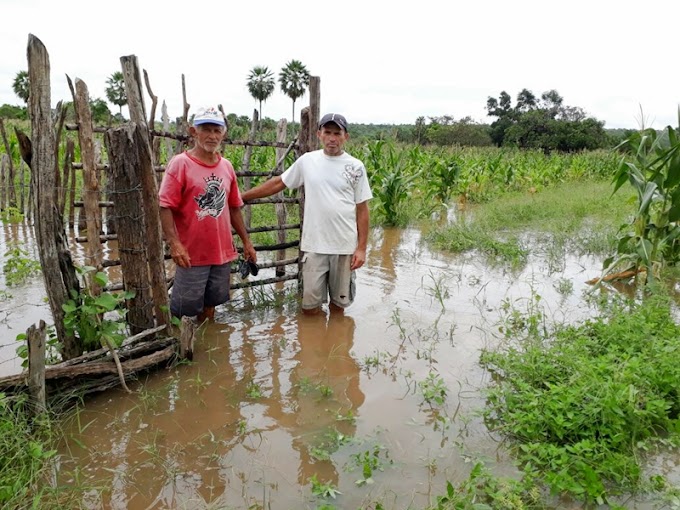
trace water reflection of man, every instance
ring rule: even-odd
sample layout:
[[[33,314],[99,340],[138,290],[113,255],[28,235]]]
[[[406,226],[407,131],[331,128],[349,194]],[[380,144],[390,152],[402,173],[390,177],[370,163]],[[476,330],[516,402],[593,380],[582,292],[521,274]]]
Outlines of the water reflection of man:
[[[334,429],[348,437],[353,436],[356,430],[354,420],[365,398],[360,386],[360,369],[350,352],[353,345],[355,323],[353,317],[340,314],[330,314],[328,318],[324,315],[299,315],[298,320],[298,337],[299,349],[293,358],[297,363],[291,371],[292,388],[290,392],[294,414],[289,414],[286,426],[293,435],[292,446],[300,455],[298,478],[299,485],[306,485],[310,477],[316,474],[319,481],[336,485],[338,481],[338,474],[332,461],[320,460],[312,454],[313,448],[327,446],[329,439],[326,434]]]

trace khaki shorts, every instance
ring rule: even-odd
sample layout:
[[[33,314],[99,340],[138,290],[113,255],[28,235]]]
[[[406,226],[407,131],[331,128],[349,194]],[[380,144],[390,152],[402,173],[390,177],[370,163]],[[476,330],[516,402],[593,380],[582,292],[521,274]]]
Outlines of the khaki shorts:
[[[311,309],[316,308],[327,302],[330,295],[330,302],[344,309],[353,303],[355,295],[355,272],[350,270],[352,255],[332,255],[312,253],[304,253],[302,260],[303,294],[302,309]]]

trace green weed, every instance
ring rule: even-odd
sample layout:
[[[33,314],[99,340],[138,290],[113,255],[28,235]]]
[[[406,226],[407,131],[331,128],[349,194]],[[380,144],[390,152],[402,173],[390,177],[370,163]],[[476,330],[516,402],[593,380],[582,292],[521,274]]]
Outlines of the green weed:
[[[566,493],[590,503],[603,504],[614,494],[639,490],[643,485],[641,453],[658,443],[676,445],[680,428],[680,398],[677,391],[680,369],[676,361],[680,351],[680,327],[674,322],[668,301],[655,295],[638,304],[617,299],[598,317],[575,326],[561,326],[550,332],[537,328],[538,321],[523,321],[525,335],[519,328],[505,332],[519,341],[500,351],[482,353],[481,364],[496,374],[495,383],[489,390],[485,417],[490,427],[512,439],[515,452],[527,477],[545,482],[556,494]]]
[[[5,254],[5,262],[3,265],[3,270],[5,277],[5,281],[8,286],[15,286],[23,284],[30,277],[40,273],[41,267],[39,262],[28,257],[28,253],[17,245],[15,244],[10,246],[8,250]]]

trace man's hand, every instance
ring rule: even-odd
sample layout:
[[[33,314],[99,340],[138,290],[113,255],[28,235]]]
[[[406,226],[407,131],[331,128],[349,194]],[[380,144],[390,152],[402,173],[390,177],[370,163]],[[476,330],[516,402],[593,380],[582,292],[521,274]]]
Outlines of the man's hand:
[[[366,258],[366,251],[361,249],[356,249],[352,257],[351,265],[350,269],[355,270],[363,266],[365,262]]]
[[[244,259],[255,263],[257,262],[257,257],[256,252],[253,245],[249,240],[247,243],[244,243],[243,251]]]
[[[170,253],[172,258],[176,265],[180,267],[187,268],[191,267],[190,257],[186,249],[181,242],[177,241],[178,242],[170,243]]]

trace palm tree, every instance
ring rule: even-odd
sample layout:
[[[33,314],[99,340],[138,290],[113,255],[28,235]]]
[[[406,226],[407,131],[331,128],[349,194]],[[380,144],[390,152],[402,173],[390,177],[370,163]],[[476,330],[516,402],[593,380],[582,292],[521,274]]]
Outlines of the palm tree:
[[[108,86],[105,90],[107,98],[112,104],[119,106],[119,112],[122,117],[122,106],[127,104],[127,100],[124,81],[124,77],[122,71],[116,71],[107,80],[106,82]]]
[[[304,65],[300,61],[293,59],[283,67],[279,75],[279,80],[282,92],[292,99],[292,117],[291,122],[295,122],[295,101],[303,95],[309,84],[310,74]]]
[[[17,73],[13,82],[13,90],[15,94],[27,104],[29,96],[30,91],[29,84],[29,77],[28,72],[22,70]]]
[[[265,66],[255,66],[251,71],[248,77],[247,85],[249,92],[253,98],[259,101],[259,114],[261,120],[262,118],[261,107],[263,102],[271,96],[275,88],[275,80],[271,71]]]

